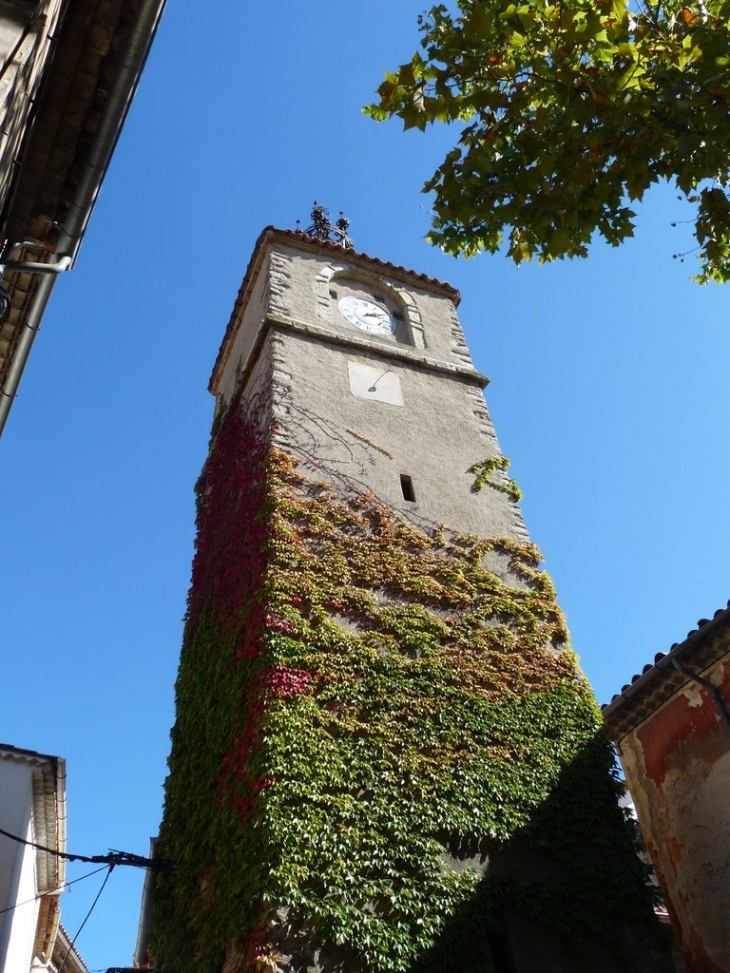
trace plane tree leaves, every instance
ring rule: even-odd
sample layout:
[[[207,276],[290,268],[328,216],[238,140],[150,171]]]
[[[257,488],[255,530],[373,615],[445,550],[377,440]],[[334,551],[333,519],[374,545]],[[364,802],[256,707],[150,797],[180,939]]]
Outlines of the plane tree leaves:
[[[526,0],[459,0],[457,4],[435,6],[420,18],[421,50],[380,84],[377,102],[365,110],[377,120],[398,116],[407,128],[426,129],[430,123],[446,122],[458,129],[458,141],[423,190],[434,195],[431,241],[449,253],[469,256],[484,250],[494,253],[506,239],[508,254],[515,262],[585,256],[597,234],[616,247],[635,231],[633,206],[655,182],[668,181],[695,206],[701,282],[730,280],[730,109],[730,0],[664,0],[635,7],[626,0]]]

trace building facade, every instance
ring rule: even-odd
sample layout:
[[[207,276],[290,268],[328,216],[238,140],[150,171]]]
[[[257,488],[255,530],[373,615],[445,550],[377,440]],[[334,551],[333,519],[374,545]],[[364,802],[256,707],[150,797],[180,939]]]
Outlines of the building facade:
[[[669,970],[630,833],[617,804],[610,756],[594,701],[567,645],[565,624],[520,514],[518,488],[511,478],[481,393],[487,381],[474,369],[456,313],[459,295],[451,286],[349,249],[344,238],[267,229],[259,239],[236,302],[210,382],[217,403],[210,453],[198,486],[198,538],[180,668],[160,855],[177,866],[161,875],[153,904],[152,953],[156,969],[216,973],[260,970],[297,971],[560,973]]]
[[[164,6],[164,0],[0,0],[0,435],[3,429],[57,275],[72,267],[133,97]]]
[[[618,750],[644,837],[666,899],[667,908],[687,973],[730,973],[730,938],[724,901],[730,878],[730,831],[727,826],[730,791],[730,609],[722,609],[710,620],[704,618],[684,642],[675,644],[667,654],[661,653],[602,710],[608,731]]]
[[[66,823],[65,764],[64,759],[0,744],[0,827],[5,834],[0,834],[0,972],[5,973],[23,973],[50,968],[59,929],[59,900],[65,879],[65,861],[52,852],[65,852]],[[51,851],[41,851],[14,838],[42,845]]]

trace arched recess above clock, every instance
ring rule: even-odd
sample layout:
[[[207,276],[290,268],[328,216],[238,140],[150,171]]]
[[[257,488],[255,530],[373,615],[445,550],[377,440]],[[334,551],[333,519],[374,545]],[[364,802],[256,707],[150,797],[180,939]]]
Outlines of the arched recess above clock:
[[[347,329],[355,328],[373,337],[419,348],[425,348],[424,334],[419,310],[412,294],[404,288],[379,276],[350,268],[329,266],[330,274],[319,276],[319,283],[327,288],[320,298],[321,303],[327,308],[330,321]]]

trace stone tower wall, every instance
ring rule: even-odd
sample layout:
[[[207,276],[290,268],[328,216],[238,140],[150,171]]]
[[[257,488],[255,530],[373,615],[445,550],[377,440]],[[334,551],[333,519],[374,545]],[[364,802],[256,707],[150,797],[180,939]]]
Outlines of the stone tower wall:
[[[539,553],[528,542],[505,468],[477,464],[501,456],[454,313],[454,292],[410,273],[303,240],[294,245],[274,237],[250,267],[212,382],[220,402],[211,451],[199,484],[198,539],[177,691],[177,710],[160,847],[178,868],[161,877],[153,914],[156,969],[181,973],[464,973],[658,973],[669,970],[651,933],[653,917],[641,869],[616,801],[610,754],[592,696],[566,644],[567,634],[550,579],[539,568]],[[400,314],[395,336],[373,337],[349,328],[336,314],[340,289],[361,287],[376,287]],[[398,377],[368,400],[369,367]],[[411,477],[416,499],[405,498],[400,475]]]

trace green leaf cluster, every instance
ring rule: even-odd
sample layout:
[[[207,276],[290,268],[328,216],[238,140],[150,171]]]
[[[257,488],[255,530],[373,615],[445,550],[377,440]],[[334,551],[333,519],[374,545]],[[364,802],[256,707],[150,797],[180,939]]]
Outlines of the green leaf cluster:
[[[254,423],[234,412],[223,422],[201,481],[197,553],[177,689],[177,706],[160,850],[177,868],[160,876],[153,912],[153,954],[159,971],[213,973],[279,969],[279,956],[304,955],[316,947],[322,968],[404,973],[446,970],[494,971],[484,943],[499,928],[505,908],[537,923],[566,949],[615,946],[624,924],[651,913],[639,862],[617,806],[609,746],[599,732],[600,715],[567,643],[566,627],[536,548],[510,539],[428,533],[404,521],[368,494],[344,494],[307,478],[290,455],[258,449]],[[538,870],[507,867],[515,846],[542,864]]]
[[[487,485],[506,494],[519,503],[523,494],[513,478],[493,478],[492,475],[496,470],[505,473],[509,469],[510,461],[506,456],[494,456],[473,464],[469,471],[475,474],[475,480],[472,488],[474,492],[479,492]]]
[[[730,141],[730,2],[726,0],[655,0],[634,4],[624,0],[526,0],[461,0],[451,6],[436,5],[420,20],[421,50],[380,85],[377,102],[365,110],[377,120],[399,116],[406,127],[424,129],[433,122],[455,124],[459,139],[423,190],[433,194],[432,242],[452,254],[472,255],[483,250],[495,252],[506,238],[508,254],[515,262],[586,256],[590,242],[598,234],[615,247],[634,233],[633,206],[653,183],[666,180],[697,208],[695,227],[700,266],[698,281],[727,281],[730,276],[730,165],[727,146]]]

